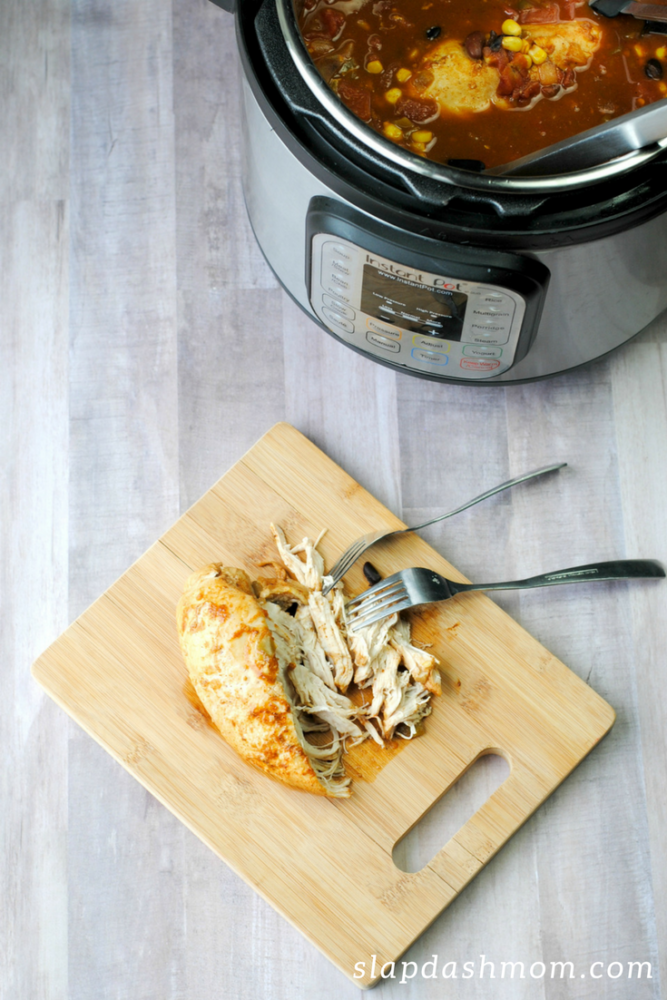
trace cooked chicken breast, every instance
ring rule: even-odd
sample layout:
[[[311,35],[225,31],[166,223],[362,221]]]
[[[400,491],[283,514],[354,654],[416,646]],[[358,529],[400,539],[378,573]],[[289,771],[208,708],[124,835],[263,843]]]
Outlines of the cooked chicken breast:
[[[572,21],[540,24],[534,23],[523,25],[523,31],[526,41],[547,53],[547,61],[527,72],[529,60],[524,67],[525,57],[502,50],[495,56],[473,59],[468,53],[464,45],[454,39],[447,39],[432,48],[421,64],[421,73],[416,76],[415,81],[433,76],[433,80],[425,87],[413,86],[413,96],[437,101],[440,109],[458,114],[484,111],[493,103],[504,106],[516,87],[515,97],[520,94],[523,84],[529,85],[533,79],[545,85],[563,82],[563,77],[557,71],[580,71],[587,68],[601,41],[602,29],[595,23],[585,18]],[[541,94],[539,85],[528,95],[533,102],[549,94]],[[573,76],[571,83],[564,82],[565,90],[575,85]],[[508,58],[511,62],[508,70]]]
[[[419,96],[439,101],[440,108],[456,113],[480,112],[489,107],[496,92],[500,78],[497,68],[488,66],[482,60],[474,60],[469,56],[460,42],[450,39],[433,48],[422,64],[425,71],[430,70],[434,77],[433,82]]]
[[[586,66],[599,46],[601,38],[601,28],[595,23],[584,18],[567,22],[525,25],[525,31],[530,40],[547,52],[551,61],[560,69],[581,68]]]
[[[181,646],[191,680],[199,697],[221,735],[249,763],[281,782],[316,794],[338,795],[347,793],[346,784],[335,783],[333,779],[343,774],[340,747],[333,753],[307,745],[298,719],[294,713],[289,683],[285,675],[288,664],[280,662],[266,612],[254,596],[248,577],[241,571],[213,564],[189,577],[177,610],[177,621]]]
[[[294,578],[261,579],[252,583],[245,572],[215,563],[189,577],[176,613],[180,642],[193,686],[222,736],[249,763],[285,784],[318,794],[339,797],[349,796],[350,779],[345,776],[342,757],[345,750],[370,737],[382,746],[396,734],[409,740],[421,729],[421,721],[431,710],[431,695],[441,692],[436,658],[411,644],[409,625],[394,615],[354,634],[347,633],[346,602],[340,581],[324,598],[322,592],[323,560],[311,538],[290,547],[281,528],[270,526],[284,565]],[[372,702],[356,705],[345,693],[353,680],[359,688],[372,688]],[[305,735],[317,733],[312,742]]]

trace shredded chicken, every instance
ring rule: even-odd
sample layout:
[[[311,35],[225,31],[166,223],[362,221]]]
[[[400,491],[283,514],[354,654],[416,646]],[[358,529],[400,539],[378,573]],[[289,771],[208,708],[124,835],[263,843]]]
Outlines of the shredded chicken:
[[[314,771],[329,793],[337,797],[348,797],[350,780],[346,777],[342,761],[344,741],[339,738],[353,736],[356,741],[364,737],[351,720],[353,708],[349,699],[332,692],[319,677],[310,671],[302,658],[303,641],[300,624],[277,605],[267,601],[264,606],[268,616],[268,624],[274,640],[282,684],[287,698],[291,705],[296,733]],[[330,730],[331,741],[323,746],[317,746],[305,738],[305,733]]]
[[[442,692],[439,673],[435,668],[436,659],[424,650],[413,646],[410,642],[410,632],[408,623],[400,619],[391,630],[390,641],[392,646],[401,654],[403,662],[416,682],[423,685],[431,694],[440,695]]]
[[[295,617],[301,626],[304,654],[311,672],[320,677],[329,688],[336,690],[332,664],[327,658],[323,649],[319,642],[316,630],[312,620],[310,609],[307,605],[297,610]]]
[[[308,538],[291,547],[280,526],[271,526],[278,551],[290,579],[259,580],[253,589],[265,610],[274,640],[286,693],[292,704],[300,740],[319,778],[338,795],[349,795],[349,779],[343,779],[342,756],[345,750],[370,737],[379,745],[396,735],[409,739],[416,735],[425,716],[431,712],[431,696],[442,693],[436,657],[410,643],[410,625],[395,614],[355,633],[347,631],[346,602],[342,582],[323,596],[324,564],[315,542]],[[371,688],[371,702],[356,706],[346,693],[352,681],[359,689]],[[329,733],[326,746],[315,746],[304,737],[304,733]]]
[[[334,614],[332,603],[322,595],[321,591],[312,591],[309,600],[309,607],[319,640],[325,653],[332,663],[334,670],[334,678],[336,685],[342,692],[346,691],[353,677],[353,665],[349,649]]]
[[[304,538],[300,544],[294,547],[288,545],[282,529],[271,524],[271,528],[278,551],[288,572],[292,574],[298,582],[312,590],[321,590],[324,567],[323,559],[315,547],[315,543],[308,538]],[[306,557],[305,562],[298,558],[298,552],[303,552]]]

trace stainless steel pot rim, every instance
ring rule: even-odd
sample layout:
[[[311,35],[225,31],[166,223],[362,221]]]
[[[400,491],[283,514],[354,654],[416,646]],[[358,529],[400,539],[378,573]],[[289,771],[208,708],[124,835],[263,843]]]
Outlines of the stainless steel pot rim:
[[[409,173],[417,173],[429,181],[481,191],[521,195],[557,193],[593,185],[631,172],[651,161],[667,149],[667,139],[599,165],[570,173],[532,177],[506,177],[478,174],[433,162],[401,148],[367,126],[350,111],[344,105],[322,79],[312,61],[300,34],[292,0],[275,0],[282,33],[289,53],[302,78],[316,99],[339,125],[379,156],[389,160]]]

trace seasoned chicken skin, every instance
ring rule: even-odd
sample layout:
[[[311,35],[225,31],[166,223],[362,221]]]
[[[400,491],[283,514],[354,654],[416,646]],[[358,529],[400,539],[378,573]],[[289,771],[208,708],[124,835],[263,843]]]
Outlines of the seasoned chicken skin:
[[[327,790],[317,776],[297,731],[290,701],[287,696],[266,612],[253,595],[249,578],[241,571],[213,564],[190,576],[178,605],[177,620],[181,646],[193,686],[221,735],[246,761],[281,782],[320,795],[327,794]]]
[[[591,20],[579,19],[566,22],[525,24],[521,29],[526,51],[511,52],[496,43],[494,48],[478,45],[476,58],[471,56],[464,43],[449,38],[431,48],[422,61],[420,73],[416,75],[410,94],[421,102],[436,101],[440,111],[464,115],[484,111],[494,104],[507,109],[531,107],[538,99],[556,97],[576,86],[575,73],[587,68],[601,41],[601,28]],[[542,61],[534,64],[529,55],[530,47],[536,47]]]
[[[569,68],[583,69],[587,65],[600,44],[601,31],[598,25],[591,20],[579,19],[565,22],[526,25],[526,32],[531,41],[546,51],[551,61],[559,68],[565,70]]]

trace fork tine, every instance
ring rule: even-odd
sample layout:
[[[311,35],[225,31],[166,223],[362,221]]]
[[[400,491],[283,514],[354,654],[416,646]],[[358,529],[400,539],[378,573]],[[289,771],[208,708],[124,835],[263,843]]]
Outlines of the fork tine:
[[[361,602],[377,595],[388,587],[396,585],[397,583],[402,585],[402,577],[400,572],[387,577],[350,600],[347,604],[347,609],[352,609]]]
[[[340,558],[337,563],[334,564],[326,575],[331,577],[331,584],[322,588],[322,593],[326,596],[345,575],[350,568],[357,560],[361,553],[357,553],[357,548],[355,545],[355,549],[347,549]]]
[[[358,614],[364,614],[375,609],[381,605],[384,607],[387,602],[393,602],[407,596],[407,592],[402,582],[397,582],[389,587],[370,595],[364,600],[355,605],[351,610],[351,615],[353,619]]]
[[[401,583],[397,583],[387,590],[377,594],[361,602],[352,610],[349,620],[353,622],[374,613],[392,607],[392,611],[386,613],[393,613],[393,606],[408,599],[409,595],[406,589]]]
[[[353,564],[364,549],[365,545],[363,542],[358,542],[349,548],[337,562],[329,573],[330,576],[340,579]]]
[[[410,606],[410,602],[407,595],[400,595],[392,601],[386,601],[382,604],[376,604],[374,608],[364,608],[361,613],[350,619],[350,624],[357,627],[360,622],[364,623],[368,621],[372,615],[374,622],[379,618],[387,618],[397,610]]]
[[[366,546],[364,541],[360,539],[343,553],[327,575],[333,578],[331,586],[324,588],[323,593],[325,596],[332,588],[348,571],[357,560],[364,550]]]
[[[395,605],[391,606],[390,610],[384,609],[380,610],[376,609],[368,613],[363,613],[354,618],[349,625],[350,631],[355,632],[395,613],[399,612],[412,606],[410,601],[406,596],[406,599]]]

